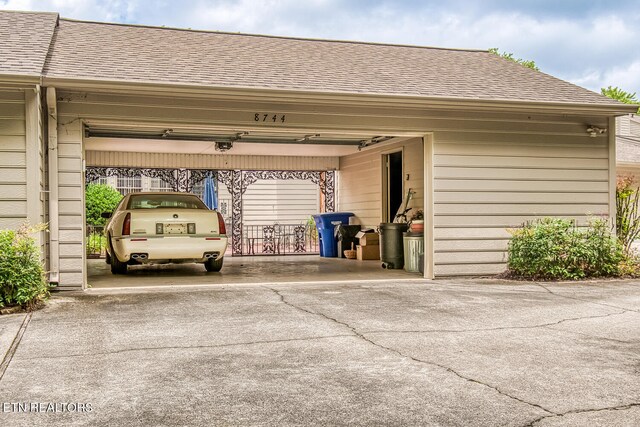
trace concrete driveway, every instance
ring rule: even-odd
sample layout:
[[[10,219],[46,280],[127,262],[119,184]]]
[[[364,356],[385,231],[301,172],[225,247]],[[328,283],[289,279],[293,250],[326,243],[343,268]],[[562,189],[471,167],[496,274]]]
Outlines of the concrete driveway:
[[[477,425],[544,426],[567,425],[640,425],[640,284],[632,282],[592,282],[580,284],[540,284],[485,280],[426,281],[418,280],[385,283],[237,285],[140,291],[94,290],[79,295],[56,295],[46,309],[32,314],[0,316],[0,353],[9,350],[0,382],[0,425]],[[91,412],[16,413],[16,403],[75,403],[66,408],[91,407]]]

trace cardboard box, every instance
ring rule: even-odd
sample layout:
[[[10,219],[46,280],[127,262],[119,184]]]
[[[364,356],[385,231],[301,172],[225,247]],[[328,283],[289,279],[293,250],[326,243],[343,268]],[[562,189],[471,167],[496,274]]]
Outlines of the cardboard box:
[[[358,245],[356,249],[357,253],[357,260],[380,260],[380,245],[370,245],[364,246]]]
[[[367,231],[361,231],[357,233],[355,237],[359,239],[359,244],[362,246],[379,246],[379,235],[372,230]]]

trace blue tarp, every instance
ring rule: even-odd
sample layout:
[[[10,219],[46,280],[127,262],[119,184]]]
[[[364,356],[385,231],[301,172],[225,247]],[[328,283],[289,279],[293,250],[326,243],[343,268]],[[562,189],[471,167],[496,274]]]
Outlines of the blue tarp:
[[[205,178],[203,199],[204,203],[211,209],[218,209],[218,198],[216,185],[214,179],[210,175]]]

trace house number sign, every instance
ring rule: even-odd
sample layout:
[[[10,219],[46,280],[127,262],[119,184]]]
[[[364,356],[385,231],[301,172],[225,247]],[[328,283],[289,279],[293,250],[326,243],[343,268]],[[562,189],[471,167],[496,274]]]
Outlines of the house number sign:
[[[262,122],[285,123],[285,117],[287,117],[283,114],[263,113],[255,113],[254,116],[254,121],[257,122]]]

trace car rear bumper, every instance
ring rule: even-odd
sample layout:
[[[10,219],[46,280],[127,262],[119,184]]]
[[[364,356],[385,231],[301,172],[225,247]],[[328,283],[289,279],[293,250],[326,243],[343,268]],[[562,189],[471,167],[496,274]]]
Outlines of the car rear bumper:
[[[206,260],[206,254],[215,254],[213,258],[218,259],[223,257],[228,244],[228,238],[224,236],[209,237],[199,236],[128,236],[113,239],[112,243],[118,258],[121,262],[127,262],[133,259],[132,255],[146,254],[145,258],[136,259],[141,262],[159,260],[165,261],[170,260],[192,260],[197,262]]]

